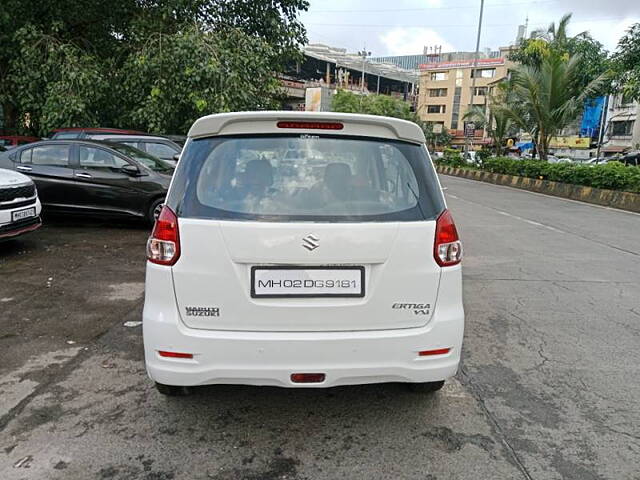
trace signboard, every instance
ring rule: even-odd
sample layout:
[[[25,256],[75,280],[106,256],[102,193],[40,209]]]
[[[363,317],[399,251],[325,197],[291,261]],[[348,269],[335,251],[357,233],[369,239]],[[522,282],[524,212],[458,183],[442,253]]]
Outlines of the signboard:
[[[465,125],[464,131],[465,137],[474,137],[475,127],[475,123],[471,122],[467,123]]]
[[[432,132],[435,134],[441,134],[443,131],[443,125],[439,123],[436,123],[432,125]]]
[[[418,65],[420,70],[445,70],[455,68],[470,68],[474,66],[474,59],[469,60],[456,61],[422,64]],[[495,66],[504,65],[505,59],[501,57],[499,58],[478,59],[477,64],[477,68],[490,67]]]
[[[331,93],[327,87],[308,87],[305,92],[305,111],[330,111],[331,105]]]
[[[549,143],[549,147],[554,148],[586,149],[590,148],[591,139],[587,137],[568,136],[566,137],[552,137]]]

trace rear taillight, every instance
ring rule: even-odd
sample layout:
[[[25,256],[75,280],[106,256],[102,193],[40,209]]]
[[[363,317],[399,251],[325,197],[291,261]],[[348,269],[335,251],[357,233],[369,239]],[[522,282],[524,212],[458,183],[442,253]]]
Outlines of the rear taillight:
[[[147,259],[153,263],[163,265],[174,265],[180,257],[180,245],[177,216],[170,208],[164,205],[156,221],[150,238],[147,243]]]
[[[449,211],[445,209],[437,219],[434,244],[434,257],[437,263],[441,266],[451,266],[460,263],[462,259],[462,246],[460,242],[455,224]]]

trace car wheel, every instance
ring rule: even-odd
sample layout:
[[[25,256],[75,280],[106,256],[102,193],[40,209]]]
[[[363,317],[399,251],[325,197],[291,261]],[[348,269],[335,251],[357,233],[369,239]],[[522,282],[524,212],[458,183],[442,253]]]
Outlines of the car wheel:
[[[158,199],[154,200],[150,206],[148,214],[147,219],[149,223],[154,224],[160,214],[161,211],[164,204],[165,199]]]
[[[440,381],[433,382],[415,383],[407,383],[408,388],[411,392],[422,393],[431,393],[440,390],[444,385],[444,380]]]
[[[184,386],[178,386],[161,384],[156,382],[155,384],[156,388],[161,394],[169,396],[185,396],[191,394],[191,388]]]

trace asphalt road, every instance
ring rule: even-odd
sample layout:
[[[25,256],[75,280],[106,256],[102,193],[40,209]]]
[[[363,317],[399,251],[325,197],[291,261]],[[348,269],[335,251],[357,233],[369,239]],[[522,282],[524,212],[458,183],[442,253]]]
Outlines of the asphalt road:
[[[443,177],[446,193],[465,245],[464,282],[467,318],[463,370],[434,397],[410,393],[397,384],[314,390],[294,390],[227,386],[199,388],[191,397],[168,399],[157,394],[144,373],[141,340],[140,320],[144,275],[145,228],[133,225],[108,225],[51,221],[40,231],[20,241],[0,245],[0,479],[215,479],[219,480],[330,479],[640,479],[640,216],[462,179]]]

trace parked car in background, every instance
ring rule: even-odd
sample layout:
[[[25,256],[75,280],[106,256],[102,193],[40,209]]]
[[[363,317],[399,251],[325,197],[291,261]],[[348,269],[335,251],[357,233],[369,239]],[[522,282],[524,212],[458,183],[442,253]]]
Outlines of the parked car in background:
[[[0,241],[15,237],[35,230],[41,226],[40,216],[41,212],[41,206],[34,182],[27,176],[12,170],[0,168]]]
[[[82,138],[121,143],[128,145],[148,153],[173,165],[177,163],[176,156],[180,154],[182,147],[167,137],[149,134],[132,130],[126,130],[102,128],[68,128],[56,130],[51,139]]]
[[[573,162],[570,158],[562,157],[558,157],[554,155],[548,155],[547,158],[547,162],[550,163],[573,163]]]
[[[472,150],[463,153],[463,158],[467,164],[475,164],[477,160],[477,152]]]
[[[0,136],[0,146],[9,149],[22,145],[35,142],[42,139],[38,137],[29,136],[13,135],[7,135],[5,136]]]
[[[180,146],[183,147],[187,139],[187,137],[183,135],[166,135],[167,139],[168,138]]]
[[[0,154],[0,167],[18,171],[27,175],[35,181],[42,202],[46,209],[75,213],[88,213],[96,215],[118,215],[143,218],[151,222],[156,218],[164,201],[173,171],[172,167],[163,161],[130,146],[90,140],[48,140],[20,147]]]
[[[52,139],[73,139],[86,138],[90,135],[95,134],[115,134],[126,135],[130,134],[135,135],[144,135],[144,132],[134,130],[98,127],[93,128],[73,127],[68,127],[64,128],[54,129],[50,137]]]
[[[133,135],[97,134],[87,137],[93,139],[119,143],[131,146],[163,160],[174,166],[177,164],[177,159],[183,149],[179,145],[165,137],[146,135]]]
[[[602,157],[594,157],[589,159],[584,162],[585,165],[593,166],[598,165],[603,165],[607,163],[609,159]]]
[[[640,166],[640,151],[631,151],[623,156],[619,159],[617,160],[619,161],[627,166]]]

